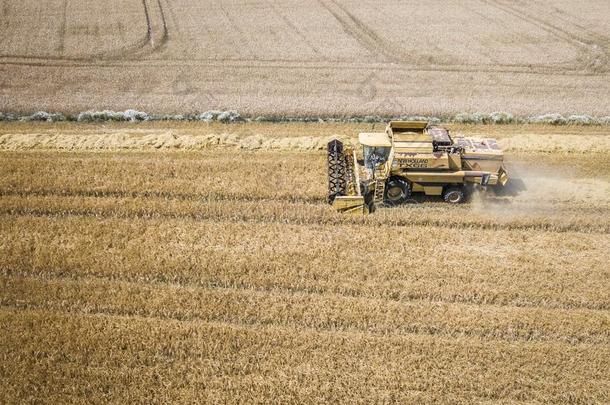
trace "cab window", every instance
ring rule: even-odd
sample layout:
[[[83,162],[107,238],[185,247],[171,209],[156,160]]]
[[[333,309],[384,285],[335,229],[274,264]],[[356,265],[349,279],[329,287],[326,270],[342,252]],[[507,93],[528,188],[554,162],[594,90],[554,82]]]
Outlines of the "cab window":
[[[363,153],[364,151],[364,163],[367,168],[373,169],[384,163],[388,160],[390,154],[391,148],[389,147],[380,147],[364,146]]]

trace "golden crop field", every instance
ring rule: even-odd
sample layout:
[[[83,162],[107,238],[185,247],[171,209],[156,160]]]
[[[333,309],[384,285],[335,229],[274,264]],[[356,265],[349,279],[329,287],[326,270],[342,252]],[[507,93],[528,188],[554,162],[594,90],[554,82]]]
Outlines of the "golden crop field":
[[[402,403],[441,402],[606,403],[610,401],[610,300],[608,254],[610,246],[610,135],[604,127],[490,126],[452,126],[454,132],[496,136],[506,150],[511,174],[519,173],[529,190],[514,197],[480,196],[461,206],[449,206],[434,199],[357,217],[338,215],[325,203],[326,175],[324,143],[331,135],[350,139],[360,130],[379,129],[379,124],[199,124],[195,123],[95,124],[36,124],[0,124],[0,394],[3,403],[164,402],[265,403],[285,402]]]
[[[447,115],[459,112],[492,111],[501,110],[520,115],[551,113],[609,115],[610,3],[606,0],[512,1],[508,0],[422,1],[325,0],[241,1],[146,0],[78,1],[1,0],[0,5],[0,111],[29,113],[40,110],[74,113],[94,108],[122,110],[134,108],[154,113],[190,113],[214,109],[236,109],[248,115],[317,115],[420,114]]]

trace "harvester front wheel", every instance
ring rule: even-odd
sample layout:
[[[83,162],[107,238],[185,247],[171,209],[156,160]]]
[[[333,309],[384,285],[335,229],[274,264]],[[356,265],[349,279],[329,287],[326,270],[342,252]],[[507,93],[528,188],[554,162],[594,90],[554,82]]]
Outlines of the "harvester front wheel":
[[[411,194],[411,187],[408,181],[404,179],[400,178],[390,178],[387,182],[385,187],[384,196],[384,203],[389,206],[395,206],[406,202],[409,198]]]
[[[446,188],[443,194],[444,201],[453,204],[459,204],[465,202],[466,198],[464,187],[452,186]]]
[[[376,209],[375,205],[374,196],[374,191],[372,191],[364,193],[364,198],[365,204],[367,207],[369,213],[374,213]]]

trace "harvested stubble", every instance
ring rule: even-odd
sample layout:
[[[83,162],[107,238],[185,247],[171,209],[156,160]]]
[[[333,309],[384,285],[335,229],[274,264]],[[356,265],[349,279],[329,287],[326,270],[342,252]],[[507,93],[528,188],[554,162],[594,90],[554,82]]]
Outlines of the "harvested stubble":
[[[515,401],[603,401],[607,383],[605,376],[608,345],[571,345],[561,342],[514,342],[465,337],[449,338],[416,334],[379,336],[364,332],[322,331],[300,326],[296,328],[270,325],[236,325],[229,322],[182,321],[142,316],[117,316],[61,313],[42,310],[19,311],[2,309],[2,326],[14,332],[1,342],[5,360],[0,367],[11,372],[3,381],[15,383],[6,394],[34,399],[46,394],[36,390],[42,378],[51,387],[65,387],[65,391],[55,390],[44,398],[64,402],[69,396],[75,401],[96,394],[99,400],[158,402],[176,401],[251,402],[357,402],[452,401],[509,399]],[[60,365],[62,373],[49,372]]]
[[[324,155],[318,152],[245,152],[230,147],[190,152],[3,152],[0,156],[0,321],[1,387],[5,401],[81,402],[86,399],[149,402],[185,401],[246,402],[298,401],[305,402],[469,402],[476,401],[607,402],[610,385],[606,376],[610,357],[610,301],[606,253],[610,240],[609,203],[606,179],[592,176],[604,162],[590,161],[580,150],[553,155],[519,153],[521,164],[546,164],[539,177],[551,174],[569,185],[584,184],[584,194],[559,191],[485,200],[454,208],[435,202],[383,210],[362,219],[337,215],[324,203],[325,181]]]

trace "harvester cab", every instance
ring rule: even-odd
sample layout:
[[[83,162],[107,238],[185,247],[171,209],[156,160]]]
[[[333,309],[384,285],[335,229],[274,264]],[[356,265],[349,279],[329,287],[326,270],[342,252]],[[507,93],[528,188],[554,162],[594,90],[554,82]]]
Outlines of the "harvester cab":
[[[495,139],[458,137],[453,139],[446,128],[430,125],[425,121],[391,121],[384,132],[374,133],[360,133],[358,139],[363,152],[361,161],[355,149],[335,139],[328,143],[329,202],[340,212],[363,214],[373,212],[377,205],[394,206],[409,201],[414,193],[422,193],[426,195],[440,196],[448,203],[460,203],[465,201],[474,187],[502,187],[508,182],[508,175],[503,165],[503,153]]]

